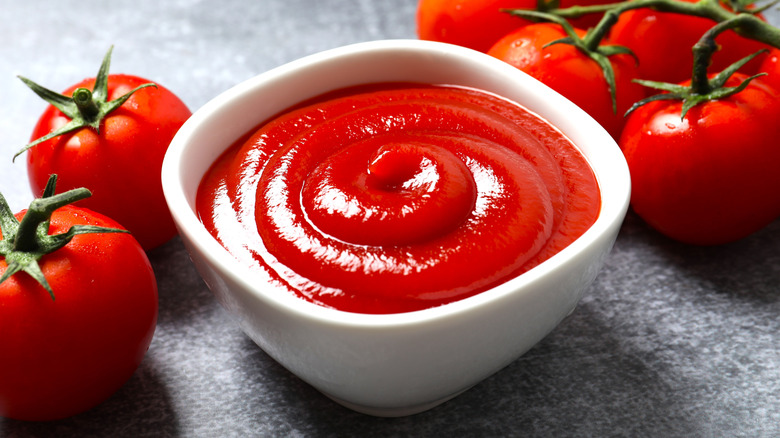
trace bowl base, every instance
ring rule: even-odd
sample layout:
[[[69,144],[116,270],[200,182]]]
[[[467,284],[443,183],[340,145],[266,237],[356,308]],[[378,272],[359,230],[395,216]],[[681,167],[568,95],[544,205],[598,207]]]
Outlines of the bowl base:
[[[323,392],[324,395],[339,404],[347,408],[360,413],[377,417],[403,417],[418,414],[434,408],[456,397],[471,388],[467,388],[440,399],[418,405],[394,407],[384,407],[368,406],[352,403]]]

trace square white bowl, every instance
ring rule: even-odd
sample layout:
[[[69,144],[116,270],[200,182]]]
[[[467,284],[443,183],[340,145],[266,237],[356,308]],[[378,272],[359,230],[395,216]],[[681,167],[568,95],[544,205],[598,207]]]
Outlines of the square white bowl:
[[[617,235],[629,204],[630,176],[621,152],[607,132],[577,106],[531,77],[501,61],[475,51],[448,44],[414,40],[388,40],[356,44],[312,55],[256,76],[224,92],[195,112],[174,138],[165,157],[162,174],[164,192],[184,244],[204,281],[249,337],[284,367],[334,400],[356,411],[382,416],[408,415],[429,409],[457,395],[514,361],[549,333],[570,313],[596,276]],[[590,162],[600,187],[602,204],[597,221],[580,238],[548,260],[520,276],[473,297],[431,309],[399,314],[371,315],[344,312],[315,305],[273,288],[264,276],[238,263],[209,233],[198,219],[195,204],[197,189],[208,168],[230,145],[264,120],[297,103],[327,92],[362,83],[411,82],[458,85],[481,89],[509,98],[545,118],[572,140]]]

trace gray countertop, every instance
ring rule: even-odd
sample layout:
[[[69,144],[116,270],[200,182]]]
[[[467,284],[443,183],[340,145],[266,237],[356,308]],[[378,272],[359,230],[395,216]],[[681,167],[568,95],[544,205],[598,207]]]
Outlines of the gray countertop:
[[[223,436],[550,436],[779,437],[780,427],[780,221],[741,242],[714,248],[688,247],[661,237],[630,212],[606,265],[574,313],[531,351],[498,373],[453,400],[425,413],[397,419],[376,418],[352,412],[334,403],[282,368],[244,336],[200,280],[178,238],[149,253],[159,282],[160,315],[156,333],[146,357],[133,377],[111,398],[90,411],[62,421],[35,424],[0,418],[0,437],[167,436],[206,437]],[[96,72],[105,50],[113,44],[112,72],[136,74],[173,89],[193,110],[236,83],[301,56],[353,42],[390,38],[415,38],[415,0],[270,0],[247,2],[238,0],[32,1],[0,0],[0,153],[0,188],[16,212],[32,200],[23,159],[13,164],[10,156],[24,144],[45,105],[15,77],[21,74],[58,91]],[[780,20],[776,9],[767,13],[775,25]]]

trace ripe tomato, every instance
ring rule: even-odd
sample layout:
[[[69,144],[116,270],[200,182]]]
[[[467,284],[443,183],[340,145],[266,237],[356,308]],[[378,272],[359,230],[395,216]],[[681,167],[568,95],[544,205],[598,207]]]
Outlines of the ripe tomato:
[[[768,74],[759,78],[763,82],[768,84],[780,92],[780,49],[774,48],[770,52],[764,59],[764,60],[759,67],[758,71],[761,72]]]
[[[676,83],[691,79],[693,63],[692,47],[715,23],[709,19],[687,15],[657,11],[647,8],[642,8],[623,12],[610,31],[610,38],[613,43],[630,48],[639,59],[639,71],[640,79]],[[719,35],[715,40],[722,48],[712,56],[711,72],[719,72],[738,60],[758,51],[767,46],[754,40],[741,37],[729,30]],[[741,71],[745,73],[754,73],[759,62],[753,62],[746,65]],[[697,0],[682,0],[690,3]]]
[[[567,36],[559,24],[547,23],[539,23],[520,28],[501,39],[487,53],[524,71],[552,88],[582,108],[604,127],[614,138],[618,138],[624,124],[624,114],[632,104],[645,97],[644,87],[632,82],[637,76],[635,61],[631,56],[623,54],[609,57],[615,75],[617,111],[613,111],[612,98],[602,70],[599,65],[577,48],[568,44],[556,44],[544,48],[546,44]],[[575,28],[578,35],[583,36],[585,32]]]
[[[42,257],[38,263],[54,295],[55,299],[31,276],[21,272],[12,275],[0,284],[0,416],[24,420],[42,421],[64,418],[86,410],[105,400],[129,379],[140,363],[150,344],[155,328],[158,310],[158,297],[155,277],[146,254],[133,236],[125,233],[78,234],[63,247]],[[77,223],[118,229],[120,224],[102,215],[79,207],[65,206],[52,213],[49,235],[63,233]],[[0,276],[9,268],[5,258],[0,256]],[[15,215],[19,221],[27,211],[23,211]]]
[[[89,126],[54,138],[29,148],[27,157],[28,177],[33,193],[41,193],[51,173],[59,175],[59,184],[64,190],[80,187],[88,187],[94,195],[82,202],[83,206],[111,217],[126,227],[147,250],[163,244],[176,235],[176,229],[163,195],[160,174],[164,156],[171,139],[191,113],[184,103],[169,90],[159,85],[137,90],[125,103],[102,119],[99,133]],[[38,120],[31,137],[32,141],[50,133],[66,124],[71,119],[50,104]],[[108,100],[112,100],[149,81],[136,76],[113,74],[107,77]],[[92,77],[67,89],[62,95],[69,96],[78,88],[92,89],[96,81]]]
[[[532,22],[521,18],[511,16],[500,9],[536,9],[536,0],[419,0],[417,12],[417,32],[420,39],[450,43],[485,52],[497,41],[508,33]],[[585,28],[595,25],[599,18],[599,14],[590,14],[577,19],[571,20],[575,27]],[[616,0],[599,1],[595,0],[562,0],[561,7],[602,4],[615,2]]]
[[[742,91],[729,97],[694,106],[681,120],[681,102],[666,100],[651,102],[637,109],[630,115],[619,143],[628,163],[632,179],[632,205],[635,212],[654,228],[673,239],[692,244],[711,245],[735,241],[762,228],[780,215],[780,174],[777,170],[780,154],[777,141],[780,136],[780,126],[777,122],[780,106],[776,91],[755,79]],[[736,73],[725,85],[732,88],[747,76]]]

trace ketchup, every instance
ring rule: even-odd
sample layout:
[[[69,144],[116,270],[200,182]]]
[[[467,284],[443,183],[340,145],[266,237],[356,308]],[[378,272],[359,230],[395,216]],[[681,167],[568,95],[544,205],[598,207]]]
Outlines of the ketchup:
[[[377,314],[406,312],[438,306],[477,294],[526,272],[573,242],[595,222],[601,205],[596,178],[583,156],[563,134],[538,116],[515,103],[483,91],[459,87],[412,84],[377,84],[334,92],[302,104],[266,122],[227,150],[205,175],[197,194],[197,210],[206,228],[238,261],[265,273],[279,289],[316,304],[350,312]]]

